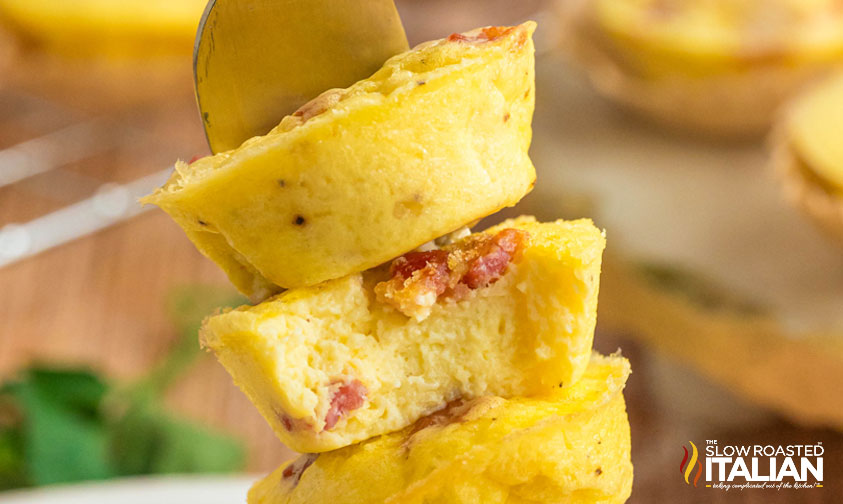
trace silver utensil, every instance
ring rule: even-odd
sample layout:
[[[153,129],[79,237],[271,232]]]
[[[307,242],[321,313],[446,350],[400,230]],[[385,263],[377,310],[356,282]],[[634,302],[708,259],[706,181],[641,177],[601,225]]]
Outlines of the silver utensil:
[[[283,117],[328,89],[347,86],[372,74],[390,57],[408,49],[407,39],[393,0],[210,0],[200,24],[194,54],[194,72],[197,100],[209,145],[214,153],[234,149],[253,136],[267,134]]]

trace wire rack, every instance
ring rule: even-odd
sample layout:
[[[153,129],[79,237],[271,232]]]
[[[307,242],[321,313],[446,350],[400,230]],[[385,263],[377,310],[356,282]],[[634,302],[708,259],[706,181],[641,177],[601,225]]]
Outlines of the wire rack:
[[[163,98],[154,105],[149,101],[128,106],[98,107],[93,113],[89,107],[74,108],[73,100],[63,96],[51,98],[17,85],[0,86],[0,268],[135,217],[149,210],[138,204],[137,199],[164,183],[172,169],[172,161],[179,157],[190,157],[198,149],[196,127],[184,129],[191,131],[186,135],[171,134],[166,124],[195,122],[192,103],[181,94],[177,104]]]

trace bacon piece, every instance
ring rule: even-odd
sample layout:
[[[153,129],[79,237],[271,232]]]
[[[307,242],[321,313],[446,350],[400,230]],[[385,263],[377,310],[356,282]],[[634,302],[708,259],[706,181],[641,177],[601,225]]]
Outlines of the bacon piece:
[[[304,419],[295,419],[282,412],[276,411],[276,414],[285,429],[289,432],[297,430],[312,430],[313,426],[309,422]]]
[[[411,252],[394,260],[390,268],[391,279],[376,284],[375,292],[379,301],[392,306],[406,315],[421,320],[427,317],[435,303],[441,298],[457,301],[467,296],[470,291],[491,285],[506,273],[509,264],[520,260],[529,237],[526,232],[514,229],[505,229],[493,236],[486,234],[474,235],[444,249],[421,252]]]
[[[524,232],[512,229],[505,229],[496,235],[487,243],[483,245],[483,249],[474,260],[469,263],[468,270],[464,275],[461,281],[471,289],[476,289],[490,285],[499,279],[504,273],[509,263],[519,261],[524,247]]]
[[[454,33],[449,36],[447,40],[450,42],[458,42],[456,41],[464,42],[471,41],[472,39],[460,33]]]
[[[506,27],[492,26],[483,28],[476,33],[469,35],[459,33],[455,33],[449,36],[447,40],[450,42],[457,42],[480,43],[493,41],[505,36],[514,30],[514,27]]]
[[[491,410],[500,406],[506,401],[500,397],[488,396],[484,396],[471,400],[466,400],[462,398],[458,398],[447,403],[440,409],[416,421],[410,429],[403,446],[407,450],[412,449],[416,434],[430,427],[446,427],[452,424],[467,422],[481,417]],[[496,417],[492,417],[491,421],[496,421]]]
[[[448,265],[449,253],[445,250],[432,250],[424,252],[411,252],[396,259],[390,267],[391,280],[379,283],[375,288],[378,299],[394,306],[407,315],[422,318],[426,316],[439,297],[447,291],[451,281],[451,271]]]
[[[391,266],[391,274],[398,275],[405,280],[411,277],[417,272],[425,272],[430,276],[439,277],[448,275],[448,252],[444,250],[433,250],[422,252],[411,252],[396,259]]]
[[[290,433],[293,429],[293,425],[292,421],[289,417],[285,416],[281,416],[281,421],[285,429]]]
[[[350,382],[341,384],[334,394],[332,398],[330,406],[325,418],[325,425],[324,430],[331,430],[338,422],[342,418],[350,412],[363,406],[368,390],[360,381],[356,379]]]
[[[321,114],[337,105],[345,95],[345,91],[341,89],[333,89],[323,93],[302,106],[291,115],[301,118],[302,123],[306,122],[310,119]]]
[[[460,417],[464,412],[464,407],[467,402],[460,397],[447,403],[440,409],[426,416],[419,419],[411,428],[408,438],[420,431],[432,426],[446,426],[452,423],[459,421]]]
[[[509,27],[491,26],[489,27],[482,28],[482,33],[486,40],[493,41],[497,39],[505,36],[512,32],[516,27]]]
[[[357,379],[349,382],[336,381],[331,384],[335,389],[332,396],[328,411],[325,417],[325,424],[323,430],[330,430],[344,417],[350,412],[363,406],[368,392],[367,388]],[[305,419],[295,419],[280,411],[275,412],[285,430],[289,432],[300,430],[316,430],[315,426]]]
[[[318,454],[308,454],[298,458],[287,466],[282,472],[282,481],[293,481],[293,488],[297,485],[306,469],[310,467],[315,462],[318,457]]]

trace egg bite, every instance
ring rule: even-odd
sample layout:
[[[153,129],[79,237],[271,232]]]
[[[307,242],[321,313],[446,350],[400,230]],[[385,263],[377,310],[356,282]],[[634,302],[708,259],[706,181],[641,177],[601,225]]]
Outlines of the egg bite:
[[[189,55],[192,51],[196,36],[196,26],[206,5],[207,0],[122,0],[118,2],[99,0],[76,0],[72,2],[57,0],[1,0],[0,5],[0,14],[5,26],[19,33],[27,39],[50,51],[73,57],[86,56],[102,56],[118,58],[158,56]]]
[[[838,238],[843,244],[843,143],[840,139],[840,133],[843,129],[843,73],[839,73],[811,88],[795,99],[782,116],[773,136],[774,154],[774,165],[784,184],[788,197],[800,207],[826,230]]]
[[[630,371],[629,363],[621,357],[604,357],[595,353],[582,379],[571,387],[553,392],[541,398],[505,398],[486,396],[467,401],[457,401],[401,431],[328,453],[305,455],[281,467],[251,489],[248,504],[313,504],[418,503],[465,504],[574,502],[579,503],[623,503],[631,493],[633,470],[630,458],[630,432],[622,391]]]
[[[533,186],[536,173],[528,155],[534,102],[534,49],[531,37],[536,25],[531,22],[519,26],[483,28],[424,44],[388,60],[376,74],[345,89],[330,90],[300,108],[265,136],[250,139],[237,149],[188,164],[180,162],[168,183],[142,201],[161,206],[183,229],[199,250],[223,268],[234,285],[255,302],[286,288],[310,286],[373,267],[519,201]]]
[[[805,84],[843,63],[843,11],[835,0],[576,0],[561,3],[566,27],[563,31],[564,46],[577,62],[585,67],[595,85],[602,93],[668,126],[706,135],[728,138],[752,137],[765,133],[773,122],[777,108]]]
[[[404,254],[389,265],[306,288],[289,290],[259,305],[244,307],[208,318],[199,333],[204,346],[211,349],[286,445],[299,452],[325,452],[405,427],[457,399],[468,399],[485,395],[530,396],[573,385],[583,373],[589,360],[595,322],[604,235],[589,221],[540,223],[524,216],[455,241],[450,244]]]

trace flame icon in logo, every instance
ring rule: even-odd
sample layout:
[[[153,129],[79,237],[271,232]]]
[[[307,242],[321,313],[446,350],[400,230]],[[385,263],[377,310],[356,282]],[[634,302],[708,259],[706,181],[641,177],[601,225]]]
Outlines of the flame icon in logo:
[[[684,481],[689,485],[691,484],[690,477],[696,464],[696,471],[693,480],[693,486],[696,488],[702,473],[702,469],[700,461],[698,459],[698,450],[693,442],[689,441],[692,449],[689,461],[689,453],[687,448],[683,444],[684,456],[680,464],[680,474],[684,474]]]

